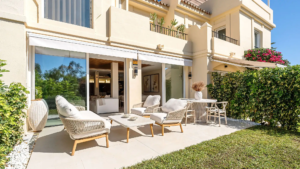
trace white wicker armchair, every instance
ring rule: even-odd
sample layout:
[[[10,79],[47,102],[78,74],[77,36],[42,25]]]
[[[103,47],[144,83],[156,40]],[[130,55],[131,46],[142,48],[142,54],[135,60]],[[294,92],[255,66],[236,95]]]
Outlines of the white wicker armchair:
[[[150,116],[154,111],[155,109],[159,107],[160,103],[160,96],[158,95],[150,96],[152,95],[148,96],[145,102],[138,103],[132,106],[134,107],[131,109],[131,113],[134,114],[148,118],[150,118]]]
[[[75,153],[75,151],[78,143],[81,143],[93,140],[104,137],[106,137],[106,147],[108,148],[109,146],[108,135],[110,131],[111,125],[109,122],[92,112],[88,111],[83,111],[85,107],[76,106],[74,107],[78,110],[79,110],[76,118],[72,117],[68,117],[64,115],[67,115],[61,112],[62,108],[63,109],[69,108],[65,106],[63,108],[58,102],[58,98],[61,97],[60,99],[64,101],[62,96],[58,96],[56,98],[56,104],[58,113],[61,120],[66,130],[70,136],[71,140],[75,140],[72,152],[72,157]]]
[[[154,120],[156,124],[162,127],[162,136],[164,136],[164,127],[176,126],[180,126],[181,131],[183,134],[183,131],[181,123],[183,118],[184,118],[185,114],[188,109],[190,105],[189,103],[184,106],[184,107],[174,111],[165,112],[162,107],[157,107],[159,108],[154,109],[154,113],[151,114],[150,119]]]

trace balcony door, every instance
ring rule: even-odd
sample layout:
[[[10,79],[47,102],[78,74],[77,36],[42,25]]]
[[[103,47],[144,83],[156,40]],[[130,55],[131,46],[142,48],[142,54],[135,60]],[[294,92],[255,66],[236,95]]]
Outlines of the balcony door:
[[[48,120],[46,126],[53,126],[62,124],[59,118],[55,102],[55,98],[58,94],[64,97],[72,104],[78,106],[83,106],[87,110],[87,94],[86,77],[87,73],[86,62],[86,58],[85,53],[73,52],[53,49],[47,48],[36,47],[35,58],[35,99],[41,98],[45,99],[48,105],[49,109],[49,113]]]

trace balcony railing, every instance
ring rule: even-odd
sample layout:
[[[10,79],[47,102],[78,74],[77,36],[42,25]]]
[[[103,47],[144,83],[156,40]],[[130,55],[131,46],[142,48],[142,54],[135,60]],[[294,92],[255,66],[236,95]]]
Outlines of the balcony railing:
[[[182,32],[174,30],[172,30],[168,28],[163,27],[159,25],[157,25],[150,23],[150,31],[152,31],[163,34],[170,36],[175,37],[182,39],[187,40],[187,37],[188,35]]]
[[[226,41],[234,44],[238,45],[238,40],[228,37],[224,35],[220,35],[218,32],[212,31],[212,36]]]

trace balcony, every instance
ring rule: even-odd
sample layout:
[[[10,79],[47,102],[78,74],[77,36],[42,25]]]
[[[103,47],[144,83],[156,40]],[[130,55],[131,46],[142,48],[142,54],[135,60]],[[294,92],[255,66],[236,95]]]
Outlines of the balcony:
[[[165,52],[172,53],[180,55],[192,55],[192,41],[183,40],[187,38],[187,35],[177,31],[173,32],[171,30],[170,34],[171,36],[168,36],[169,33],[167,29],[160,29],[160,27],[155,26],[152,32],[149,28],[149,17],[144,16],[117,8],[113,7],[110,7],[109,16],[109,30],[108,34],[111,44],[116,46],[119,45],[123,45],[141,48],[146,49],[157,52]],[[158,45],[163,45],[164,47],[162,50],[158,49]],[[179,38],[173,38],[172,35],[176,37],[178,35]]]
[[[228,42],[232,43],[236,45],[238,45],[238,40],[232,38],[224,35],[220,35],[218,32],[212,31],[212,35],[213,37],[221,39]]]
[[[157,25],[150,23],[150,31],[152,31],[166,35],[182,39],[187,40],[187,37],[188,35],[182,32],[178,31],[163,27],[159,25]]]

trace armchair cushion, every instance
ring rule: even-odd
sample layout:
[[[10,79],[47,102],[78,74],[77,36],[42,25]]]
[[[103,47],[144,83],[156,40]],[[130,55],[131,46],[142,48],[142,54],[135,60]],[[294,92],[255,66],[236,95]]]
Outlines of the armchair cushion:
[[[163,112],[171,112],[176,111],[182,109],[184,109],[187,104],[187,101],[183,100],[175,99],[170,99],[167,103],[163,104],[165,105],[161,107]]]
[[[160,124],[164,124],[165,122],[165,124],[170,123],[178,123],[182,121],[180,120],[166,120],[166,118],[168,114],[166,113],[152,113],[151,112],[150,119],[155,121],[156,122]]]
[[[146,109],[147,108],[132,108],[131,111],[132,114],[134,114],[138,115],[143,116]]]
[[[147,108],[147,107],[155,105],[160,104],[160,95],[149,95],[145,101],[143,107]]]
[[[79,119],[81,115],[77,108],[71,104],[63,97],[59,95],[57,95],[55,101],[56,99],[56,104],[58,111],[59,114],[63,116],[68,118],[72,118]]]

